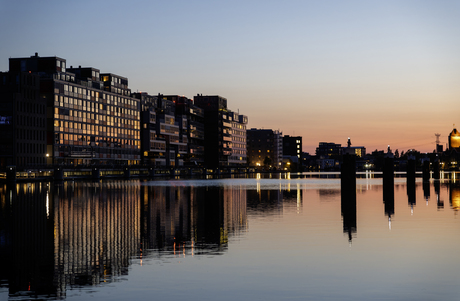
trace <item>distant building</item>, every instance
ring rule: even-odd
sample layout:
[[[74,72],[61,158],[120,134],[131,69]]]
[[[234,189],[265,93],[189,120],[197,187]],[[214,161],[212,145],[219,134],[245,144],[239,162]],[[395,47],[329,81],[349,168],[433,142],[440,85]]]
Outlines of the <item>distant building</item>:
[[[360,158],[366,155],[366,148],[361,146],[357,147],[351,147],[347,148],[350,149],[356,156]],[[346,147],[345,146],[342,150],[342,154],[344,153],[344,149],[346,149]]]
[[[247,131],[246,126],[248,122],[248,117],[244,115],[240,115],[237,113],[229,111],[228,114],[228,119],[231,123],[232,127],[231,133],[232,141],[231,147],[232,151],[228,161],[230,165],[235,165],[239,166],[243,165],[247,165]]]
[[[302,171],[302,136],[294,136],[284,135],[283,138],[283,168],[287,170],[294,171]]]
[[[268,129],[257,129],[253,128],[247,131],[247,142],[248,162],[249,166],[263,166],[267,165],[273,168],[280,169],[282,168],[283,153],[282,140],[282,135],[279,131]]]
[[[302,151],[302,137],[300,136],[292,136],[287,135],[283,136],[283,156],[296,156],[299,160],[300,162]]]
[[[457,130],[455,127],[449,135],[449,140],[448,138],[449,145],[449,149],[460,149],[460,134]]]
[[[194,97],[194,104],[204,110],[205,145],[205,165],[209,168],[214,168],[226,166],[245,166],[247,163],[246,146],[246,127],[248,120],[247,116],[234,113],[227,108],[227,99],[218,95],[210,96],[204,96],[200,94]]]
[[[316,149],[316,156],[320,159],[336,158],[342,154],[342,149],[341,144],[330,143],[326,142],[320,142],[318,147]]]

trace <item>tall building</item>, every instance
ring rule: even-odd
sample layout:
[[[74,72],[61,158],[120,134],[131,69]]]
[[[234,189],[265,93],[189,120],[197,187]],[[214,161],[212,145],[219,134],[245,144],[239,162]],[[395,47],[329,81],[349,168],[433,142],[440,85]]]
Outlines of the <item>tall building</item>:
[[[16,70],[8,72],[0,73],[0,167],[5,167],[9,165],[15,165],[19,167],[45,165],[46,163],[46,116],[47,112],[46,107],[46,99],[39,97],[40,93],[40,80],[38,75],[23,71]]]
[[[9,63],[10,72],[15,74],[23,72],[39,75],[39,97],[41,101],[46,101],[47,112],[46,135],[46,150],[44,154],[48,164],[69,164],[73,165],[88,164],[138,164],[140,160],[140,100],[131,97],[126,78],[112,74],[100,74],[99,70],[94,68],[67,68],[66,60],[58,57],[39,57],[37,53],[29,58],[10,58]],[[41,108],[37,103],[37,112],[41,112]],[[35,152],[41,155],[40,150],[36,149]],[[37,125],[41,121],[35,120]]]
[[[158,135],[156,126],[157,122],[157,117],[156,113],[158,105],[158,97],[150,95],[144,92],[139,93],[134,93],[133,97],[139,99],[141,104],[141,129],[140,133],[141,145],[141,153],[142,163],[162,166],[166,166],[166,142],[164,139],[160,139]]]
[[[186,157],[186,165],[195,166],[199,165],[201,167],[204,163],[204,141],[205,137],[204,118],[204,110],[194,104],[192,100],[185,97],[180,97],[176,103],[176,114],[184,116],[187,120],[188,153]]]
[[[249,166],[267,166],[278,169],[282,168],[283,150],[282,135],[279,131],[268,129],[257,129],[253,128],[247,131],[247,142],[248,162]]]
[[[188,152],[188,140],[186,131],[187,127],[187,120],[183,115],[176,116],[175,111],[175,102],[167,97],[160,94],[157,96],[152,96],[145,93],[133,93],[134,97],[141,100],[142,144],[141,142],[143,163],[159,166],[183,166],[185,157]]]
[[[246,165],[246,125],[248,121],[247,116],[236,114],[227,108],[227,99],[220,96],[208,96],[198,95],[194,97],[194,104],[204,110],[205,142],[205,165],[210,168],[215,168],[223,166],[242,166]]]
[[[300,163],[302,151],[302,137],[300,136],[292,136],[286,135],[284,136],[283,137],[283,155],[286,156],[296,156]]]
[[[187,149],[184,160],[184,165],[193,166],[203,165],[204,161],[204,110],[195,105],[192,100],[184,96],[172,95],[163,96],[174,102],[176,119],[181,121],[179,124],[181,137],[180,138],[182,142],[187,144]]]
[[[229,165],[247,165],[247,133],[246,126],[248,122],[248,117],[244,115],[239,115],[238,113],[229,111],[228,114],[228,119],[231,123],[232,127],[231,132],[232,141],[231,148],[231,154],[229,158]]]

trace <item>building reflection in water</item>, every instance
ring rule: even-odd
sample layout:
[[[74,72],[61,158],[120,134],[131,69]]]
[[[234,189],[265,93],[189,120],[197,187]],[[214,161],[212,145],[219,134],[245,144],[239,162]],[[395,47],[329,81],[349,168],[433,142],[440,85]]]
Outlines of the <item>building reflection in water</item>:
[[[284,190],[280,189],[255,189],[257,190],[249,189],[246,190],[247,200],[247,208],[253,212],[259,214],[273,214],[278,215],[282,214],[283,210],[283,195],[286,190]]]
[[[181,255],[222,254],[228,247],[228,240],[231,235],[236,235],[247,228],[246,203],[246,191],[240,188],[213,186],[204,187],[198,186],[153,186],[143,185],[142,190],[142,223],[141,232],[143,256],[148,256],[150,251],[162,255]]]
[[[140,188],[137,181],[112,181],[103,183],[97,182],[89,182],[81,183],[67,182],[61,185],[54,185],[55,221],[55,282],[58,286],[58,294],[63,295],[68,286],[94,284],[110,281],[115,277],[127,274],[130,259],[137,251],[139,247],[140,219]]]
[[[283,215],[283,205],[289,202],[288,211],[296,201],[297,209],[309,204],[309,200],[303,198],[313,194],[302,190],[297,182],[281,187],[271,185],[269,189],[258,186],[252,189],[236,185],[193,186],[193,180],[186,185],[180,181],[172,181],[163,185],[159,182],[141,182],[137,181],[67,182],[55,185],[51,183],[24,183],[0,186],[0,285],[8,288],[11,299],[52,298],[65,298],[67,290],[88,285],[96,285],[119,280],[128,273],[130,259],[139,258],[141,264],[144,257],[179,256],[195,256],[207,254],[222,254],[228,250],[231,238],[246,232],[248,227],[247,214]],[[357,231],[357,199],[356,185],[343,185],[340,190],[343,231],[351,242]],[[450,206],[456,214],[460,208],[460,184],[457,180],[445,184],[434,181],[438,209],[444,207],[440,198],[441,184],[443,191],[449,191]],[[391,218],[395,213],[395,185],[384,182],[383,197],[385,212],[391,225]],[[317,189],[320,201],[338,202],[338,189]],[[409,202],[415,204],[415,184],[407,190]],[[405,202],[404,191],[397,199]],[[423,187],[425,198],[430,187]]]
[[[130,181],[68,182],[54,185],[50,183],[35,183],[0,186],[1,199],[0,242],[0,279],[9,287],[9,296],[16,299],[39,298],[65,298],[67,289],[115,281],[127,273],[130,259],[146,255],[149,251],[159,255],[170,254],[192,255],[207,254],[222,254],[228,247],[229,237],[247,229],[246,202],[246,190],[240,187],[146,186],[135,180]]]
[[[2,267],[8,267],[2,270],[2,279],[7,279],[10,297],[19,299],[36,298],[64,298],[67,289],[84,285],[93,285],[114,280],[113,276],[126,275],[130,257],[137,252],[139,242],[140,224],[139,185],[134,182],[115,181],[102,183],[97,182],[83,183],[68,182],[57,185],[50,183],[34,183],[18,184],[11,187],[3,186],[2,198],[2,235],[7,243],[2,244]]]
[[[449,191],[449,199],[451,208],[454,210],[456,215],[457,215],[460,208],[460,182],[455,180],[452,180],[450,184]]]
[[[1,279],[7,279],[10,297],[34,298],[38,296],[57,296],[57,290],[54,281],[54,230],[53,211],[48,210],[50,205],[49,190],[49,185],[45,183],[23,183],[15,185],[1,185],[1,250],[0,263]]]

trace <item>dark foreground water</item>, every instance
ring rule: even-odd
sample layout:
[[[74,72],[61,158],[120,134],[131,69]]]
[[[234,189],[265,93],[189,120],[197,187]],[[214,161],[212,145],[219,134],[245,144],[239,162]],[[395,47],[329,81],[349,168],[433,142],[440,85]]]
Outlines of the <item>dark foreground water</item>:
[[[383,188],[381,179],[358,179],[356,195],[340,192],[340,179],[238,179],[204,180],[71,182],[58,185],[50,183],[34,183],[0,187],[0,300],[53,299],[80,300],[316,300],[460,300],[460,183],[452,179],[407,187],[405,178],[395,178],[395,186]]]

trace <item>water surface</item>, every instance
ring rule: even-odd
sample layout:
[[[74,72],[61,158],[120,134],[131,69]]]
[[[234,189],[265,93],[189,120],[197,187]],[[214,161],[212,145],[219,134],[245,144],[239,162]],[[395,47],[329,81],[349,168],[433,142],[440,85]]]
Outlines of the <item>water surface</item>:
[[[450,179],[407,187],[405,178],[395,178],[395,186],[383,189],[382,179],[368,178],[357,179],[356,196],[340,190],[340,179],[309,178],[299,179],[272,179],[225,179],[205,180],[66,182],[62,184],[34,183],[1,186],[0,259],[0,300],[51,299],[82,300],[92,299],[105,300],[147,299],[166,300],[282,300],[286,299],[313,300],[458,300],[460,278],[460,232],[458,210],[460,206],[460,184]]]

